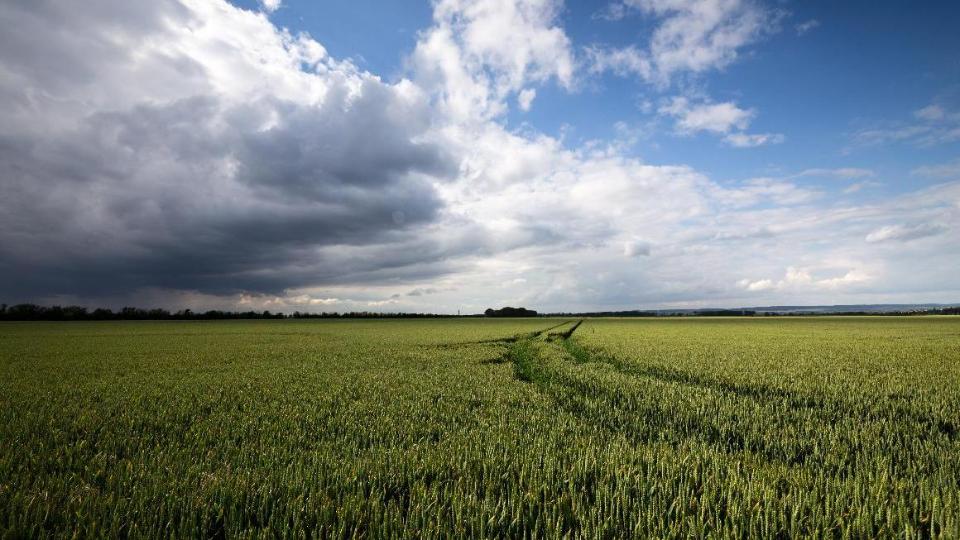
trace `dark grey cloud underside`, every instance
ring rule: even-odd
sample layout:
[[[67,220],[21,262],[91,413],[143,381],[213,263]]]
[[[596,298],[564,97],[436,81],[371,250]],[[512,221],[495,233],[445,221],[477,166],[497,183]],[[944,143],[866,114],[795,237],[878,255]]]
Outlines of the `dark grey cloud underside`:
[[[48,2],[13,2],[0,7],[0,20],[6,30],[0,40],[0,94],[6,104],[0,135],[0,298],[16,301],[52,295],[93,296],[156,287],[226,294],[241,291],[278,293],[287,288],[346,281],[391,268],[411,267],[410,272],[443,272],[443,252],[417,232],[437,220],[443,206],[430,182],[454,175],[458,164],[437,145],[418,140],[429,126],[428,109],[402,101],[390,87],[372,79],[361,79],[360,88],[332,79],[322,105],[312,107],[268,97],[240,105],[203,93],[167,103],[136,104],[111,110],[84,109],[78,96],[77,121],[58,126],[35,101],[37,91],[46,99],[71,101],[98,73],[89,63],[130,60],[103,39],[111,31],[148,34],[158,30],[165,20],[186,16],[174,2],[145,2],[129,8],[96,1],[77,16],[91,28],[86,34],[77,30],[74,9]],[[173,56],[161,62],[182,75],[185,86],[204,79],[203,67],[187,58]],[[28,31],[42,27],[57,36],[37,46]],[[353,250],[351,257],[338,256],[338,250]],[[404,253],[381,246],[406,246]]]
[[[234,114],[204,100],[93,118],[78,132],[55,138],[0,142],[0,160],[10,172],[3,182],[2,244],[4,283],[0,292],[99,293],[106,289],[158,286],[217,292],[245,290],[268,292],[332,280],[348,271],[369,270],[366,266],[329,268],[320,248],[336,245],[359,246],[406,240],[412,230],[435,219],[441,204],[429,183],[414,173],[442,175],[452,166],[437,148],[412,142],[404,126],[392,125],[385,119],[362,118],[380,111],[355,105],[340,121],[351,124],[353,118],[395,131],[388,136],[348,139],[337,133],[345,129],[330,122],[331,112],[292,108],[282,125],[250,135],[229,127],[219,132],[197,130],[215,115]],[[215,187],[196,188],[224,174],[216,166],[225,161],[233,162],[242,195]],[[413,262],[367,261],[375,267]],[[243,196],[241,205],[222,199]],[[184,115],[193,119],[189,124],[177,122]]]

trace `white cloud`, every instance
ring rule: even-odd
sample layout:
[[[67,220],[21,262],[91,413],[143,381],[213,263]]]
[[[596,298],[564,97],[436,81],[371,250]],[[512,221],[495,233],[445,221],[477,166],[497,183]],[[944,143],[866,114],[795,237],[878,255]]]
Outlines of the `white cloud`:
[[[699,73],[722,68],[736,60],[740,49],[754,42],[764,35],[777,29],[779,14],[747,0],[623,0],[612,4],[602,11],[606,18],[619,19],[635,11],[655,19],[655,26],[647,46],[642,49],[632,45],[624,48],[608,47],[593,47],[587,52],[595,71],[611,70],[620,73],[631,73],[665,86],[674,75],[685,72]]]
[[[843,190],[843,193],[847,194],[851,194],[859,192],[867,188],[877,187],[882,185],[881,183],[872,181],[862,181],[853,183]]]
[[[738,286],[749,291],[764,291],[774,289],[775,285],[773,281],[769,279],[763,279],[755,281],[751,281],[747,279],[743,279],[738,282]]]
[[[914,116],[919,119],[929,121],[936,121],[944,119],[947,115],[947,113],[942,106],[935,104],[931,104],[914,112]]]
[[[344,303],[345,300],[333,297],[328,298],[320,297],[315,297],[305,294],[290,296],[282,299],[278,298],[274,301],[281,301],[290,306],[295,306],[299,305],[306,306],[332,306]],[[241,297],[241,304],[247,304],[255,302],[254,298],[249,295],[245,295]]]
[[[644,79],[652,79],[654,67],[647,53],[634,45],[618,48],[614,48],[592,45],[584,49],[590,71],[595,74],[609,71],[621,76],[637,75]]]
[[[769,144],[779,144],[785,141],[785,136],[781,134],[775,134],[769,133],[759,134],[731,133],[724,137],[724,141],[737,148],[747,148],[761,146]]]
[[[872,127],[859,130],[853,136],[853,146],[869,146],[898,143],[905,143],[921,147],[928,147],[950,143],[960,140],[960,111],[948,108],[940,104],[933,103],[913,112],[913,121],[888,122]]]
[[[740,148],[753,147],[769,144],[777,144],[783,142],[784,136],[780,134],[749,134],[742,131],[748,128],[756,113],[752,110],[742,109],[732,102],[715,103],[709,102],[694,103],[685,97],[675,97],[657,109],[660,114],[675,117],[675,129],[682,134],[693,134],[704,131],[724,135],[723,140],[732,146]]]
[[[622,2],[612,2],[596,12],[592,16],[593,19],[599,19],[611,21],[617,21],[622,19],[627,15],[628,11],[627,7]]]
[[[846,180],[873,177],[875,176],[875,172],[869,169],[853,167],[843,167],[839,168],[814,168],[806,169],[796,174],[791,176],[791,178],[808,177],[829,177]]]
[[[607,5],[595,17],[611,20],[620,20],[636,11],[652,19],[654,27],[649,43],[644,47],[634,44],[618,47],[591,45],[584,49],[586,63],[592,73],[612,72],[620,76],[635,75],[662,88],[668,87],[675,76],[682,73],[697,74],[727,66],[737,58],[738,51],[768,33],[776,31],[782,13],[767,9],[748,0],[620,0]],[[684,97],[675,97],[671,102],[661,107],[659,113],[677,117],[676,127],[679,132],[689,134],[704,131],[722,134],[724,142],[736,149],[783,143],[786,137],[778,133],[749,134],[744,131],[756,114],[754,110],[742,109],[732,102],[714,103],[707,101],[694,104]]]
[[[823,194],[818,191],[801,187],[792,182],[773,178],[756,178],[747,180],[734,187],[725,187],[715,186],[711,187],[711,193],[718,203],[732,207],[748,207],[763,203],[772,203],[783,206],[790,206],[808,203],[820,197]]]
[[[821,22],[815,19],[811,19],[795,25],[795,30],[798,36],[801,36],[816,28],[820,26]]]
[[[870,275],[858,269],[853,269],[848,271],[843,275],[832,278],[827,278],[821,279],[815,283],[820,287],[831,289],[836,289],[866,282],[872,279]]]
[[[816,178],[846,180],[860,180],[860,181],[852,183],[843,189],[843,193],[848,194],[856,193],[866,188],[875,187],[882,185],[878,182],[866,179],[875,177],[876,173],[870,169],[855,167],[841,167],[837,168],[810,168],[794,174],[784,177],[789,180],[808,178]]]
[[[422,33],[410,61],[418,83],[437,95],[445,116],[461,122],[473,119],[489,119],[505,112],[505,98],[532,83],[544,83],[552,79],[565,88],[573,88],[575,62],[569,38],[556,21],[562,6],[559,0],[440,0],[434,4],[433,26]]]
[[[747,128],[755,115],[754,111],[741,109],[731,102],[719,103],[706,103],[694,104],[684,97],[674,97],[671,101],[659,109],[659,113],[673,116],[677,119],[676,126],[679,131],[686,133],[695,133],[701,131],[708,131],[724,134],[734,129],[742,130]]]
[[[896,225],[889,225],[881,227],[871,232],[866,236],[865,240],[870,243],[886,242],[893,241],[905,242],[931,236],[937,235],[945,231],[947,227],[937,224],[916,224],[910,225],[898,224]]]
[[[271,13],[277,10],[281,6],[282,0],[260,0],[262,6],[264,10]]]
[[[911,171],[911,175],[937,178],[941,178],[953,180],[960,179],[960,160],[934,165],[921,166]]]
[[[831,277],[825,277],[815,278],[810,268],[787,267],[782,279],[775,281],[769,278],[752,281],[748,279],[743,279],[737,282],[738,287],[751,292],[803,290],[831,290],[844,288],[850,286],[855,286],[869,281],[871,277],[864,271],[856,268],[847,270],[842,274]]]
[[[522,111],[529,111],[536,96],[536,90],[531,88],[520,91],[517,98],[518,105]]]

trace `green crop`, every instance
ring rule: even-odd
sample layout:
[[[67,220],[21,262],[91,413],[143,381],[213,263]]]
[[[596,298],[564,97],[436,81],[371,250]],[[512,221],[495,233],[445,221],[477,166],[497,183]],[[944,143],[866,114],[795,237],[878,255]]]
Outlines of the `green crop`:
[[[960,538],[960,319],[947,317],[832,317],[828,318],[588,319],[573,331],[575,321],[541,319],[345,320],[190,322],[0,323],[0,536],[269,537],[719,537]]]

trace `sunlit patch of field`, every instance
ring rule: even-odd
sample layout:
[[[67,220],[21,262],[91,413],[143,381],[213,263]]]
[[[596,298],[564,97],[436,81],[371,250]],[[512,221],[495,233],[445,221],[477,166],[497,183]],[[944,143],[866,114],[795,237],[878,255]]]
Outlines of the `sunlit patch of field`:
[[[11,536],[272,536],[277,530],[322,537],[548,536],[959,537],[960,526],[960,317],[837,318],[587,319],[571,334],[575,321],[543,319],[345,320],[190,322],[16,323],[0,325],[0,531]]]

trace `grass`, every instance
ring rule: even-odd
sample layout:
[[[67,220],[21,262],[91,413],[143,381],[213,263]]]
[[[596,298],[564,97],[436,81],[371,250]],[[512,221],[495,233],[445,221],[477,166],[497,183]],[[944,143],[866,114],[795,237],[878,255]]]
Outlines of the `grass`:
[[[824,537],[960,537],[960,319],[947,317],[883,318],[832,318],[588,320],[571,333],[575,321],[535,319],[498,320],[284,321],[59,323],[0,324],[0,536],[141,536],[272,537],[276,531],[319,537]]]

